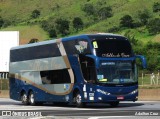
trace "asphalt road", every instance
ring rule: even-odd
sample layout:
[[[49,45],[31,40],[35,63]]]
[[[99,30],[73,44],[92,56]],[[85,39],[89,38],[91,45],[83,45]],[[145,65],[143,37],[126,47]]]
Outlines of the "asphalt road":
[[[125,119],[129,118],[130,119],[136,119],[141,118],[139,119],[148,118],[156,119],[160,118],[160,101],[147,101],[127,102],[120,102],[119,106],[115,108],[110,107],[110,105],[106,104],[88,104],[86,108],[77,108],[77,107],[73,105],[61,106],[56,106],[52,104],[46,104],[39,106],[26,106],[17,101],[12,100],[7,98],[0,98],[0,119],[7,119],[11,118],[14,119],[19,119],[23,118],[28,119],[36,119],[34,118],[41,119],[60,119],[64,118],[71,119],[75,118],[82,119],[103,119],[107,118],[114,119],[116,118],[121,119],[121,118]]]

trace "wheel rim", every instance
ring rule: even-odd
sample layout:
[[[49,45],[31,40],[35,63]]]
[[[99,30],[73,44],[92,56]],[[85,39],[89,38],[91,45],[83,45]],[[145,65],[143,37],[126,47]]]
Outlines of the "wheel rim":
[[[80,104],[81,102],[81,95],[79,94],[77,94],[76,99],[76,103]]]
[[[27,101],[27,96],[28,95],[24,94],[22,96],[22,103],[26,103]]]
[[[34,96],[31,92],[30,97],[30,103],[33,104],[34,104]]]

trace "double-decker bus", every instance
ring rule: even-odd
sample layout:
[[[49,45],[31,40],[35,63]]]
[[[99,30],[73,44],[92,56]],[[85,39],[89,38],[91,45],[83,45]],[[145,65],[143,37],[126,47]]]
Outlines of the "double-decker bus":
[[[138,98],[138,76],[137,72],[136,59],[140,58],[142,62],[142,65],[145,69],[146,65],[146,61],[144,56],[139,55],[135,55],[127,38],[120,35],[110,34],[100,33],[102,34],[91,34],[75,36],[64,38],[46,41],[14,47],[10,51],[10,65],[9,70],[10,98],[18,101],[22,101],[23,104],[27,104],[34,105],[41,103],[47,102],[60,103],[75,103],[79,107],[83,107],[87,103],[108,103],[112,106],[118,106],[120,101],[136,101]]]

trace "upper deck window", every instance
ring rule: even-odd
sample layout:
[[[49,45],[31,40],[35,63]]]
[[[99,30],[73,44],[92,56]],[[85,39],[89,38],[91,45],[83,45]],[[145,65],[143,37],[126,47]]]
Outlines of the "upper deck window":
[[[91,52],[88,41],[85,39],[75,39],[71,40],[63,42],[64,46],[66,50],[66,52],[68,55],[81,54],[91,54]]]
[[[128,40],[123,37],[115,37],[111,36],[113,37],[102,37],[93,39],[92,43],[93,47],[93,51],[94,55],[101,57],[112,57],[116,58],[123,57],[131,57],[133,55],[132,51],[131,46]]]

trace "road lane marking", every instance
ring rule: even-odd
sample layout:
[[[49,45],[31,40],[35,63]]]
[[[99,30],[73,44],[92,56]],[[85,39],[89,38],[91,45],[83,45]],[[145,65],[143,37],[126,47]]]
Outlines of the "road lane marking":
[[[126,118],[133,117],[135,116],[100,116],[96,117],[91,117],[87,119],[99,119],[104,118],[102,119],[110,118],[108,119],[114,118],[112,119],[117,118],[123,118],[121,117]]]

